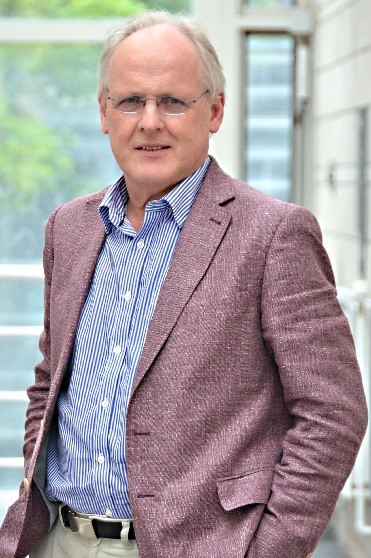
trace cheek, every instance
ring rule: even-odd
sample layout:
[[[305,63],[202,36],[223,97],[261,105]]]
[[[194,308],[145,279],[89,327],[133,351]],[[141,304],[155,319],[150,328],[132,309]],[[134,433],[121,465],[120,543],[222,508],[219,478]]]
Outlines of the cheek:
[[[135,122],[127,118],[126,122],[120,114],[112,115],[107,119],[107,124],[110,135],[119,139],[124,138],[129,136],[129,131],[135,128]]]
[[[117,125],[116,123],[112,123],[109,129],[108,135],[109,137],[111,146],[113,150],[120,151],[124,151],[128,145],[130,137],[130,133],[128,128],[121,125]]]
[[[178,135],[174,134],[183,144],[187,144],[191,151],[195,150],[199,146],[203,144],[206,137],[208,137],[208,132],[203,124],[201,127],[199,123],[195,122],[194,125],[190,125],[183,129],[179,131]]]

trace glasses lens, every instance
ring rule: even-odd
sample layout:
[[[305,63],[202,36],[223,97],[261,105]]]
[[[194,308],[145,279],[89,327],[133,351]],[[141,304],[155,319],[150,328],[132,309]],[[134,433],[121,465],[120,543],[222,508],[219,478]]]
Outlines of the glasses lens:
[[[114,105],[116,109],[122,112],[127,113],[134,113],[138,112],[143,105],[141,98],[133,96],[134,97],[129,97],[121,100],[117,102],[118,103]]]
[[[187,108],[187,104],[179,99],[172,97],[165,97],[160,100],[159,107],[167,114],[171,115],[184,114]]]

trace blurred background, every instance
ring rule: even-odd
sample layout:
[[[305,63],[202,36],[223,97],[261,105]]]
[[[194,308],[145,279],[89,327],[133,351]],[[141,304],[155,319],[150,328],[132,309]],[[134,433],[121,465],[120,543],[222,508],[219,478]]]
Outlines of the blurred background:
[[[40,358],[37,342],[43,319],[43,276],[41,261],[45,221],[54,207],[75,196],[97,190],[117,179],[120,173],[109,149],[107,138],[101,133],[96,98],[97,61],[105,36],[125,18],[144,10],[159,8],[193,15],[203,22],[221,60],[227,79],[227,108],[222,130],[212,138],[211,152],[227,172],[276,197],[304,205],[317,215],[336,274],[339,297],[353,330],[369,406],[371,395],[371,302],[370,269],[371,95],[371,0],[91,0],[0,0],[0,523],[23,478],[22,440],[27,399],[25,388],[33,382],[33,366]],[[354,469],[342,493],[333,518],[313,557],[317,558],[371,558],[371,448],[369,428]]]

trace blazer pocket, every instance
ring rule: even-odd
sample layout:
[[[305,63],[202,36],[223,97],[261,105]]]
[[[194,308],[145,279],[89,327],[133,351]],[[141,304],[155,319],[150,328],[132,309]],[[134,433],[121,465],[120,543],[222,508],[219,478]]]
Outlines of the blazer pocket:
[[[266,504],[270,496],[274,471],[271,467],[267,467],[242,474],[238,476],[224,478],[217,481],[217,489],[220,503],[225,511],[231,511],[244,506],[255,504]]]

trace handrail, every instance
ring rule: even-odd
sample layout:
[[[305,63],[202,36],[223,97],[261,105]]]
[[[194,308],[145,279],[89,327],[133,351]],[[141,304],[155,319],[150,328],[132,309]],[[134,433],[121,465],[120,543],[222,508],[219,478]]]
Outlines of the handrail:
[[[358,290],[357,285],[355,290],[339,289],[339,300],[349,320],[354,338],[357,354],[361,370],[367,405],[370,410],[371,408],[371,298],[369,298],[365,289]],[[371,484],[371,429],[369,425],[368,427],[352,472],[343,492],[344,496],[349,495],[355,499],[354,518],[355,530],[361,534],[366,535],[371,535],[371,525],[367,522],[366,507],[371,494],[370,490]]]
[[[88,19],[84,18],[42,18],[0,17],[0,44],[4,43],[9,44],[46,42],[67,44],[72,43],[90,43],[102,44],[106,38],[107,34],[122,24],[124,18],[92,18]]]
[[[43,280],[44,276],[42,264],[0,264],[0,279],[38,280],[37,281]],[[12,326],[4,325],[0,327],[0,337],[12,337],[17,336],[28,337],[33,336],[38,337],[42,330],[42,325],[20,326]],[[29,400],[26,391],[16,391],[0,391],[0,404],[5,402],[16,403],[21,402],[27,404]],[[0,469],[23,469],[24,465],[24,461],[23,457],[0,457]]]
[[[44,276],[42,264],[0,264],[0,278],[11,279],[43,279]]]
[[[23,468],[24,466],[24,461],[23,457],[0,457],[0,469],[9,468]]]
[[[18,337],[16,336],[25,337],[40,336],[42,330],[42,326],[38,325],[33,325],[29,326],[0,326],[0,337]]]
[[[26,391],[0,391],[0,403],[3,402],[29,402],[29,398],[28,397]]]
[[[354,290],[339,287],[338,292],[339,301],[349,321],[354,338],[364,386],[368,408],[371,409],[371,299],[367,294],[366,288],[356,285]],[[371,496],[371,429],[368,427],[354,467],[343,491],[344,496],[349,495],[355,499],[355,528],[360,534],[371,535],[371,525],[367,523],[366,512],[367,501]],[[41,264],[0,264],[0,278],[34,279],[39,280],[43,278],[43,272]],[[0,336],[6,337],[21,336],[39,336],[42,330],[42,325],[34,325],[30,326],[0,326]],[[19,402],[17,401],[28,402],[26,391],[0,391],[0,403],[6,401]],[[23,467],[23,458],[2,457],[0,461],[0,468],[10,467]]]

